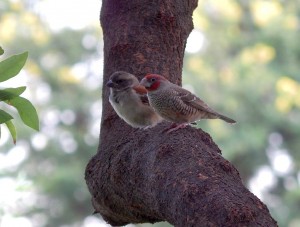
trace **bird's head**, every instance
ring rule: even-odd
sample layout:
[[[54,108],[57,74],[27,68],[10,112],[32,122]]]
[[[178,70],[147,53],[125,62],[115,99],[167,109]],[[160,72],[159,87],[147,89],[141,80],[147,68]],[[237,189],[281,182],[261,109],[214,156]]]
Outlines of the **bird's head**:
[[[165,82],[167,82],[167,79],[160,75],[156,74],[148,74],[142,79],[140,84],[144,86],[148,91],[152,91],[156,90]]]
[[[137,78],[133,75],[129,73],[122,71],[118,71],[116,72],[115,72],[111,75],[109,81],[105,84],[109,87],[115,90],[122,91],[120,90],[125,90],[125,89],[134,87],[135,86],[139,85],[139,82]]]

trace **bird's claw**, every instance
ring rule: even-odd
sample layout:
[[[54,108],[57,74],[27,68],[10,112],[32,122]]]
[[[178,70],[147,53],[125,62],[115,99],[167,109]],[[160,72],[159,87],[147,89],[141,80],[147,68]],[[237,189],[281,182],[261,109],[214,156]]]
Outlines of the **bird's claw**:
[[[162,133],[166,133],[168,134],[174,131],[177,131],[179,129],[184,128],[189,124],[183,123],[181,124],[173,123],[170,127],[163,130]]]

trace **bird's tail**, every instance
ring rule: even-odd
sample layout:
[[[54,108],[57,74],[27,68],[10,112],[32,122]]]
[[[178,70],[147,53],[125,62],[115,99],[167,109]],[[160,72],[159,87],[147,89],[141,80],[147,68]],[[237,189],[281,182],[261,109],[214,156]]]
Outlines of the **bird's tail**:
[[[236,121],[230,118],[223,115],[219,114],[219,118],[227,122],[227,123],[234,124],[236,123]]]

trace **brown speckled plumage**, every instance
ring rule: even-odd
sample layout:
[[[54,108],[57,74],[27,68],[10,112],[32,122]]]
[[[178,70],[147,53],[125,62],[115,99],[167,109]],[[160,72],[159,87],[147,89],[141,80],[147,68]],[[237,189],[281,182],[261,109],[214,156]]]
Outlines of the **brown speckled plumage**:
[[[181,124],[184,123],[191,123],[201,119],[221,119],[229,123],[236,123],[233,119],[227,117],[215,111],[209,107],[206,103],[196,96],[190,92],[170,82],[163,77],[155,74],[149,74],[142,80],[141,84],[145,86],[148,90],[148,96],[150,104],[159,115],[165,119],[172,122]]]

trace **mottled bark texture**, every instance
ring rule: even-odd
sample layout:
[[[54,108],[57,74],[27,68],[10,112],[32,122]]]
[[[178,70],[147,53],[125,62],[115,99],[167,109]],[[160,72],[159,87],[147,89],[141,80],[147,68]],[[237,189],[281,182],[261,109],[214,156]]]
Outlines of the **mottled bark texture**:
[[[113,110],[108,101],[109,90],[105,86],[110,74],[118,70],[123,70],[136,75],[141,79],[146,73],[158,73],[165,76],[174,83],[181,84],[181,74],[186,40],[193,27],[192,20],[192,13],[197,5],[197,0],[103,0],[101,15],[101,20],[104,36],[104,52],[103,107],[99,148],[97,153],[89,162],[86,169],[86,182],[91,193],[93,206],[109,224],[116,226],[131,223],[138,223],[167,221],[175,226],[276,226],[276,222],[272,219],[266,206],[250,192],[243,185],[238,172],[230,163],[221,156],[221,152],[209,135],[201,130],[189,127],[169,134],[160,132],[171,124],[163,123],[152,129],[140,130],[132,128],[119,118]]]

